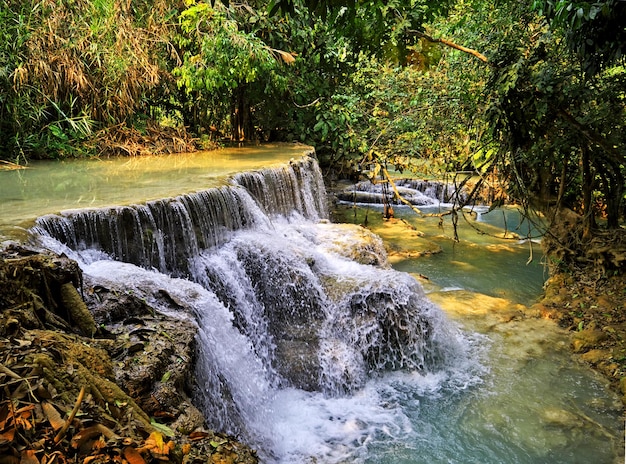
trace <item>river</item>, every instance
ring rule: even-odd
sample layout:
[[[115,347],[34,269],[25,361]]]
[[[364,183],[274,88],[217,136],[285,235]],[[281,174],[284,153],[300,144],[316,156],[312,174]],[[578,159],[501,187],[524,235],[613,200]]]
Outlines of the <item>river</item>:
[[[327,222],[317,167],[310,162],[288,162],[306,151],[301,147],[278,146],[234,151],[206,155],[212,160],[202,164],[193,155],[97,162],[83,161],[36,165],[23,172],[1,172],[2,226],[7,236],[18,235],[39,215],[37,234],[52,234],[44,243],[77,259],[86,274],[120,283],[149,298],[156,285],[187,305],[198,320],[203,347],[199,355],[197,402],[206,410],[210,424],[241,436],[258,449],[264,463],[615,463],[623,459],[621,405],[603,380],[571,358],[566,334],[549,321],[529,316],[527,308],[540,294],[545,275],[537,245],[533,250],[534,260],[527,264],[531,244],[489,238],[462,224],[461,242],[451,241],[449,228],[396,207],[396,216],[406,220],[391,225],[373,205],[355,210],[349,203],[337,206],[336,215],[361,225],[367,212],[369,227],[387,240],[393,270],[360,264],[336,252],[337,243],[359,242],[358,228],[345,229]],[[488,214],[507,214],[509,227],[514,221],[515,211],[482,214],[471,220],[497,235],[501,221]],[[248,171],[279,162],[286,166],[240,175],[234,185],[223,176],[237,170]],[[226,389],[234,404],[215,405]],[[132,237],[142,237],[141,250],[129,243]],[[217,222],[202,223],[209,210]],[[92,220],[97,226],[77,227]],[[106,165],[105,174],[93,166]],[[318,351],[311,361],[310,346]],[[293,370],[295,352],[299,371]],[[44,216],[68,209],[63,215]],[[97,231],[87,239],[85,230]]]

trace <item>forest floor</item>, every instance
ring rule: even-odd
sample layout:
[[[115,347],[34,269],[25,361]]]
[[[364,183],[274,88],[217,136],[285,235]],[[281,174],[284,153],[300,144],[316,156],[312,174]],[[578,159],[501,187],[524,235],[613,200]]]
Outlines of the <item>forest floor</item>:
[[[597,271],[588,269],[578,269],[572,271],[556,274],[549,279],[545,287],[545,296],[535,309],[539,309],[544,317],[548,317],[557,321],[560,326],[572,332],[572,350],[581,361],[591,366],[609,380],[612,389],[619,393],[626,409],[626,277],[623,273],[609,276],[601,274]]]
[[[196,325],[186,320],[161,314],[144,300],[122,288],[111,288],[84,278],[76,263],[64,257],[25,248],[10,246],[0,251],[0,464],[105,464],[254,464],[259,462],[256,452],[235,439],[207,429],[204,415],[191,404]],[[180,307],[164,289],[157,295],[173,309]]]

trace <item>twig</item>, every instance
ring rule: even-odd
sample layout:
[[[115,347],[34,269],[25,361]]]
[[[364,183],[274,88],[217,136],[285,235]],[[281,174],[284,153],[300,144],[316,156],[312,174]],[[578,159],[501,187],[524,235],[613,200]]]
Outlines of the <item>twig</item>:
[[[23,378],[4,365],[3,363],[0,363],[0,371],[4,373],[10,377],[17,380],[23,380]]]
[[[447,46],[458,50],[471,55],[477,58],[481,61],[485,63],[490,63],[487,57],[481,53],[475,50],[455,43],[449,40],[442,38],[434,38],[420,31],[414,30],[407,31],[432,43],[441,43]]]
[[[67,431],[78,411],[82,402],[85,392],[85,387],[83,386],[80,391],[75,404],[67,419],[65,423],[54,438],[54,443],[56,444],[60,442],[63,438],[67,432]]]
[[[17,381],[24,381],[26,384],[28,388],[30,394],[32,398],[36,398],[33,391],[31,386],[30,383],[27,378],[22,377],[7,367],[2,363],[0,363],[0,371],[9,377],[14,379]]]

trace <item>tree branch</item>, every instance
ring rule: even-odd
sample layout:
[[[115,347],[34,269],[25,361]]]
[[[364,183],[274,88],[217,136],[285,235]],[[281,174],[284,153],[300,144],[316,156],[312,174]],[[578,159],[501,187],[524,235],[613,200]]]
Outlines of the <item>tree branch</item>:
[[[443,38],[434,38],[422,32],[415,30],[410,30],[406,31],[417,36],[425,39],[433,43],[440,43],[452,48],[459,50],[463,52],[471,55],[477,58],[485,63],[490,63],[487,57],[479,52],[473,49],[459,45],[453,42]]]

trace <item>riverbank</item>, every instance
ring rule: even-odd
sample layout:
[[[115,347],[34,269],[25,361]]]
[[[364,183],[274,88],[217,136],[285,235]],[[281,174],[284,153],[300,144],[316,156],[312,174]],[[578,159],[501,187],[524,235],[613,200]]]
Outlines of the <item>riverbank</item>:
[[[0,385],[3,393],[0,408],[0,463],[5,464],[28,464],[76,462],[92,463],[123,462],[132,464],[171,463],[258,463],[256,453],[233,438],[207,430],[204,415],[191,403],[197,325],[190,320],[165,315],[124,288],[108,288],[105,283],[86,280],[76,262],[65,257],[17,246],[10,246],[0,252]],[[181,309],[175,300],[163,289],[157,296],[174,309]]]
[[[622,274],[614,275],[603,275],[591,269],[578,269],[566,273],[562,272],[554,275],[545,283],[545,295],[542,301],[533,307],[543,316],[554,320],[561,326],[571,332],[571,348],[577,359],[591,366],[609,380],[612,389],[619,393],[626,409],[626,276]]]

